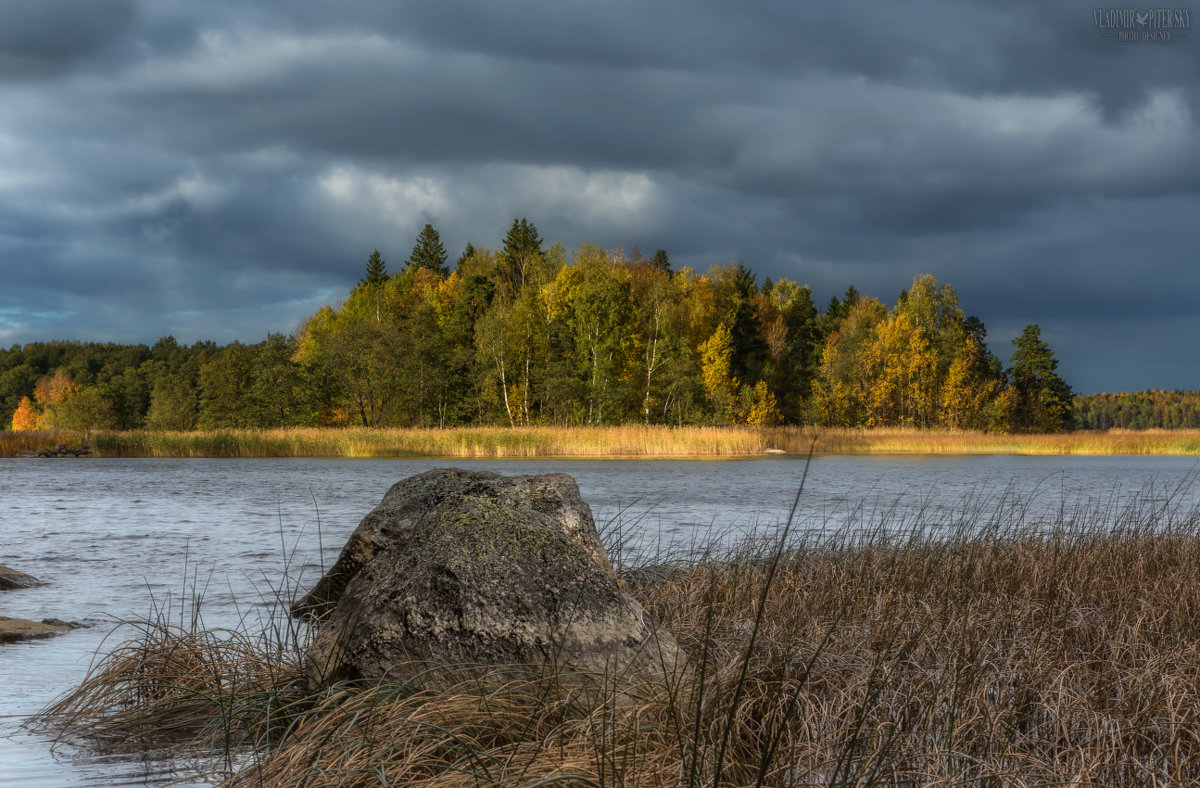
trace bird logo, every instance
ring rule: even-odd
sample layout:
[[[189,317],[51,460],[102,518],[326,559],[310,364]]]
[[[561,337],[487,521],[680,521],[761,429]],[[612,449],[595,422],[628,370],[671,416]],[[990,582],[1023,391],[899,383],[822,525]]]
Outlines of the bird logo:
[[[1148,25],[1149,21],[1149,11],[1139,15],[1135,11],[1135,20],[1136,24],[1143,27]]]

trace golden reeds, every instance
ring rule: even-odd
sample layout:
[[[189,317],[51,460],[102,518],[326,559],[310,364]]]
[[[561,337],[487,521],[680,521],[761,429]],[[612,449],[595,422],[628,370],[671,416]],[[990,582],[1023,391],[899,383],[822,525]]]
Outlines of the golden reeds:
[[[846,429],[803,427],[756,428],[724,427],[611,426],[607,427],[501,427],[338,429],[306,428],[180,432],[142,431],[77,433],[63,432],[0,432],[0,457],[10,457],[25,449],[44,449],[60,444],[89,448],[97,457],[180,457],[249,458],[286,457],[399,458],[424,457],[455,458],[714,458],[759,457],[775,453],[806,454],[811,443],[818,455],[857,454],[1193,455],[1200,454],[1200,430],[1088,431],[1048,435],[1006,435],[977,432],[936,431],[907,428]]]

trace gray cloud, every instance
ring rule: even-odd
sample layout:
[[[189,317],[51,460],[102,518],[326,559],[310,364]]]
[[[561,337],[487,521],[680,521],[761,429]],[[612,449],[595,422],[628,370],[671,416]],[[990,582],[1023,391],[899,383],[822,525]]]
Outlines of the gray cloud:
[[[850,283],[889,302],[922,271],[955,285],[965,309],[987,320],[998,355],[1026,322],[1039,322],[1081,390],[1200,384],[1196,363],[1174,363],[1169,352],[1128,353],[1108,362],[1096,343],[1131,349],[1165,326],[1195,334],[1200,325],[1190,228],[1200,189],[1200,159],[1193,151],[1200,101],[1200,43],[1119,44],[1094,27],[1090,7],[1024,2],[1002,6],[940,2],[843,4],[821,7],[779,2],[734,9],[719,3],[619,3],[576,8],[548,2],[457,6],[428,2],[153,2],[14,0],[4,5],[0,41],[0,342],[69,337],[147,342],[172,331],[183,339],[251,340],[282,330],[347,291],[375,246],[398,268],[424,221],[436,223],[453,255],[466,243],[496,245],[513,216],[528,215],[551,241],[668,249],[678,266],[743,260],[760,274],[809,281],[821,302]]]
[[[67,0],[6,0],[0,10],[0,81],[45,79],[60,76],[71,69],[81,66],[125,38],[135,22],[137,8],[132,0],[90,0],[86,4]]]

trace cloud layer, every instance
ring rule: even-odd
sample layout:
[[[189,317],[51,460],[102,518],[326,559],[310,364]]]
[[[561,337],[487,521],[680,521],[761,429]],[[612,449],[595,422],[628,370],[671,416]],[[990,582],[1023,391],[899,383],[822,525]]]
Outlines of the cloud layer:
[[[514,216],[527,216],[552,240],[667,249],[680,266],[742,260],[759,274],[805,281],[824,299],[850,285],[889,301],[922,271],[954,284],[966,309],[984,318],[999,356],[1026,322],[1038,322],[1078,390],[1200,387],[1200,349],[1178,339],[1200,331],[1193,221],[1200,198],[1200,156],[1196,156],[1200,36],[1163,44],[1117,42],[1094,25],[1091,10],[1064,3],[837,4],[814,11],[789,2],[734,9],[719,3],[509,4],[239,2],[11,0],[0,30],[0,339],[9,343],[65,338],[152,342],[158,337],[258,341],[270,331],[285,331],[356,281],[372,248],[398,266],[426,221],[438,226],[453,256],[466,242],[495,246]]]

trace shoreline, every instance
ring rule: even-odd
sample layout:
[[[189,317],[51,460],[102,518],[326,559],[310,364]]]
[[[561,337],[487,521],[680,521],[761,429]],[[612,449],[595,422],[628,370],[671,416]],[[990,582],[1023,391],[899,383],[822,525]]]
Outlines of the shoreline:
[[[340,428],[232,429],[189,432],[130,431],[126,432],[0,432],[0,458],[10,458],[66,446],[99,458],[307,458],[572,459],[742,459],[806,455],[811,445],[814,455],[969,455],[1094,456],[1127,455],[1200,456],[1200,430],[1119,430],[1013,435],[892,428],[856,429],[800,427],[711,427],[617,426],[583,427]]]

